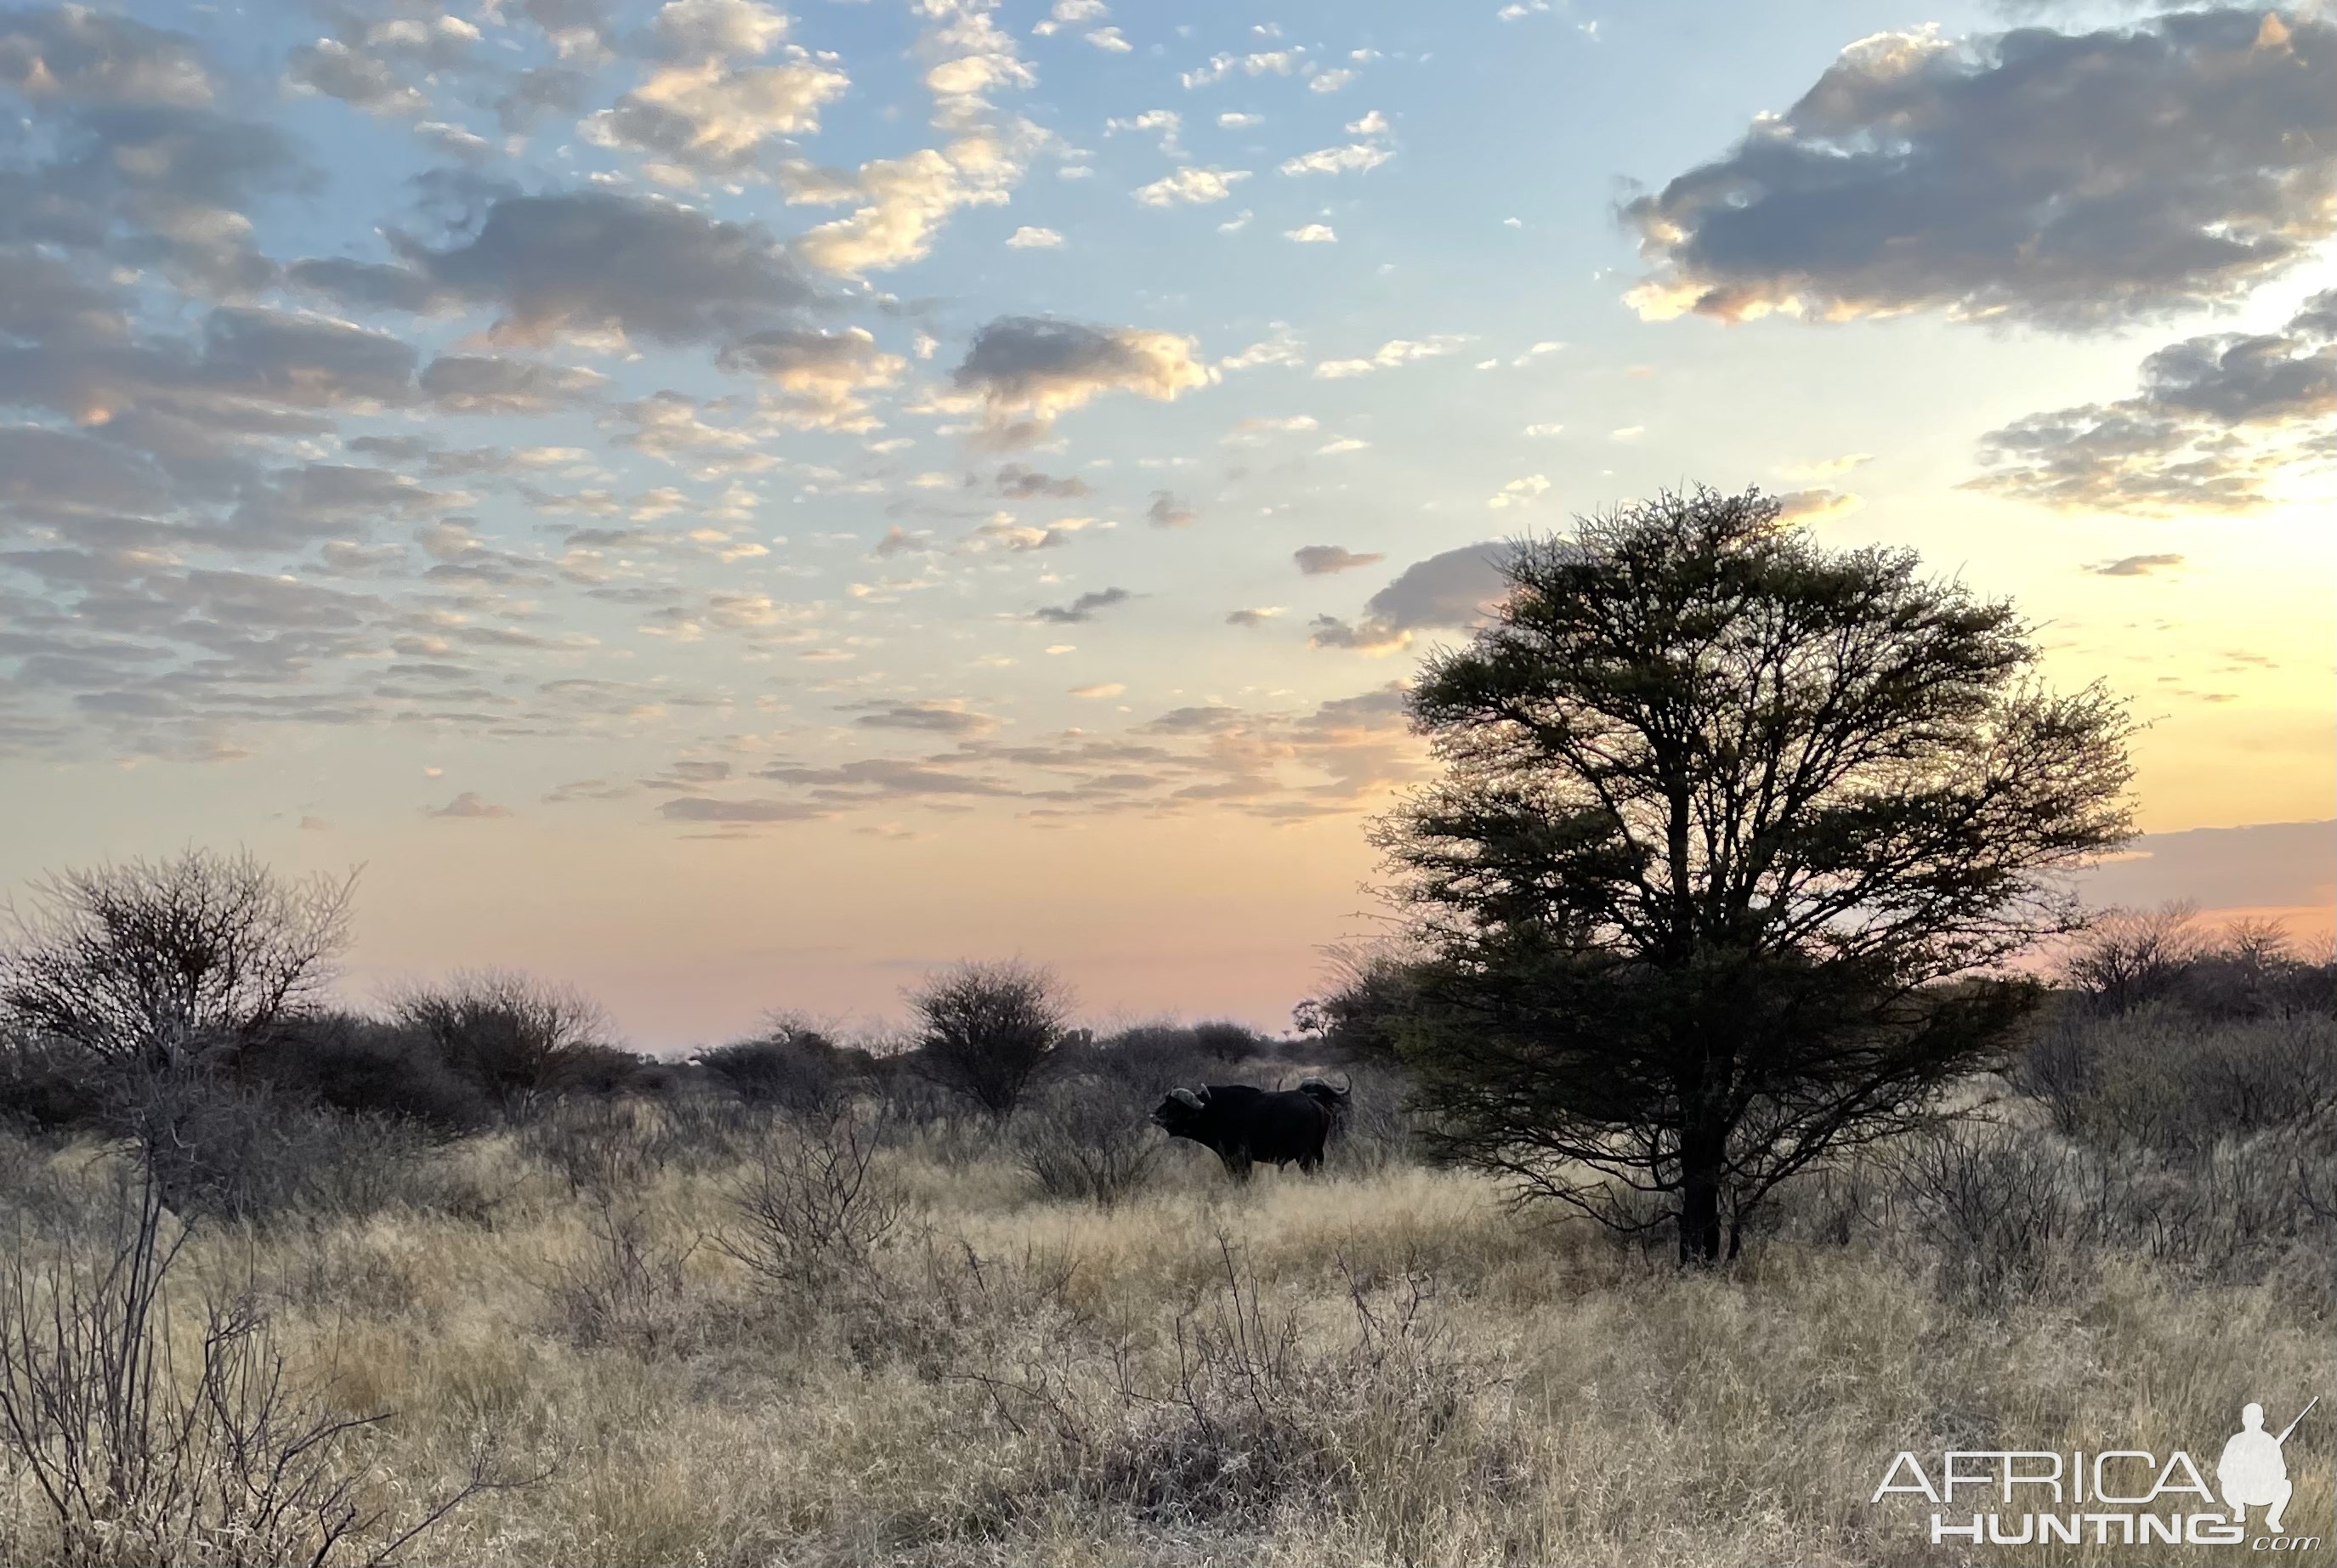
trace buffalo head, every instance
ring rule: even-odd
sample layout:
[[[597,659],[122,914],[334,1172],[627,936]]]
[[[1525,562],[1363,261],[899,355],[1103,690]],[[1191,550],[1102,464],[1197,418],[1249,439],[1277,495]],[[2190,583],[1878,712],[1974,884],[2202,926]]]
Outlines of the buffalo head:
[[[1151,1122],[1174,1136],[1193,1138],[1196,1129],[1207,1113],[1208,1090],[1206,1086],[1198,1091],[1179,1086],[1172,1089],[1150,1115]]]

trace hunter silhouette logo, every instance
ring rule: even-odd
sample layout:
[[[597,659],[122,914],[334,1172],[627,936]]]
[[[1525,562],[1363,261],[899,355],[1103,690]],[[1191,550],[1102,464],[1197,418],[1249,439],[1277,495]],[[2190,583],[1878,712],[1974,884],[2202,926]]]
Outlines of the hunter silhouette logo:
[[[2162,1456],[2142,1449],[2072,1450],[1948,1450],[1933,1471],[1914,1452],[1902,1452],[1887,1466],[1870,1503],[1898,1494],[1918,1495],[1933,1505],[1927,1534],[1933,1544],[1959,1539],[1973,1545],[2239,1545],[2267,1552],[2316,1551],[2322,1537],[2287,1534],[2284,1515],[2294,1491],[2283,1446],[2320,1401],[2317,1395],[2276,1435],[2266,1429],[2264,1407],[2250,1401],[2241,1410],[2241,1428],[2225,1442],[2213,1469],[2214,1485],[2191,1455],[2178,1448]],[[2251,1509],[2264,1512],[2253,1530],[2247,1519]]]
[[[2264,1431],[2264,1413],[2262,1405],[2252,1402],[2243,1407],[2242,1430],[2227,1440],[2216,1467],[2218,1483],[2234,1524],[2244,1524],[2248,1507],[2267,1507],[2264,1527],[2276,1535],[2283,1532],[2283,1514],[2293,1492],[2283,1449],[2287,1439],[2319,1400],[2317,1395],[2276,1438]]]

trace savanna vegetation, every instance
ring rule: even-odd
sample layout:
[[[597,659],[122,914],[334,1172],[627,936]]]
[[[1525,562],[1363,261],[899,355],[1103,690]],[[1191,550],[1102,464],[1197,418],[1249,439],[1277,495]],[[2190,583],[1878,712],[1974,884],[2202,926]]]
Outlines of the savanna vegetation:
[[[356,1005],[335,988],[357,890],[208,852],[56,874],[19,899],[0,961],[0,1562],[34,1563],[1095,1562],[2145,1563],[2164,1547],[1930,1545],[1921,1499],[1869,1500],[1900,1449],[2217,1449],[2244,1393],[2285,1417],[2337,1378],[2337,963],[2264,925],[2209,928],[2180,908],[2082,920],[2051,879],[2124,834],[2122,718],[2099,693],[2052,697],[2010,610],[1922,581],[1905,558],[1815,552],[1755,500],[1700,495],[1617,516],[1520,556],[1512,597],[1472,647],[1431,665],[1415,704],[1446,773],[1382,826],[1408,921],[1399,940],[1351,950],[1282,1037],[1225,1023],[1080,1027],[1076,998],[1040,964],[966,964],[912,986],[900,1028],[854,1037],[799,1015],[680,1061],[629,1052],[589,998],[513,973],[478,970]],[[1314,1072],[1353,1086],[1326,1171],[1239,1182],[1147,1120],[1168,1089],[1208,1082],[1289,1086]],[[2337,1500],[2328,1423],[2290,1438],[2291,1524],[2323,1528]]]

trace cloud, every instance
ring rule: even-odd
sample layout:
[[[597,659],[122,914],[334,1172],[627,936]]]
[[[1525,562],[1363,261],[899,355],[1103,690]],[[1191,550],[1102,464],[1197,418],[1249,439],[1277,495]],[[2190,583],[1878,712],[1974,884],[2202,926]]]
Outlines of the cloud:
[[[386,61],[367,54],[337,39],[321,39],[313,44],[293,49],[285,73],[285,83],[298,92],[337,98],[371,113],[414,116],[428,109],[428,100],[422,93],[406,83]]]
[[[1309,643],[1319,648],[1339,648],[1375,655],[1395,651],[1410,645],[1416,631],[1434,629],[1465,630],[1473,627],[1509,588],[1501,566],[1508,547],[1490,541],[1445,551],[1412,565],[1366,602],[1363,618],[1353,624],[1325,615],[1315,621]]]
[[[264,200],[313,185],[314,172],[291,138],[273,127],[235,118],[218,105],[239,99],[192,39],[77,5],[0,13],[0,90],[11,90],[24,107],[9,111],[9,164],[0,175],[0,240],[57,247],[103,256],[129,268],[154,267],[179,287],[217,300],[256,293],[272,284],[277,268],[252,243],[252,213]]]
[[[1318,223],[1311,223],[1298,228],[1284,231],[1284,238],[1296,243],[1313,244],[1336,243],[1337,236],[1330,226]]]
[[[2186,558],[2176,552],[2130,555],[2084,568],[2088,573],[2108,577],[2142,577],[2181,567]]]
[[[1357,553],[1341,547],[1329,545],[1309,545],[1294,550],[1293,559],[1303,575],[1330,575],[1374,564],[1385,559],[1383,553]]]
[[[777,327],[746,336],[724,346],[718,359],[724,368],[751,372],[787,395],[768,404],[765,410],[794,428],[854,431],[871,429],[876,424],[859,394],[895,384],[907,365],[903,357],[879,351],[872,335],[859,327],[831,331]]]
[[[587,368],[552,365],[501,356],[448,355],[435,359],[421,376],[421,389],[425,396],[445,412],[459,414],[539,414],[588,404],[606,385],[606,377]]]
[[[1378,369],[1395,367],[1413,361],[1449,354],[1469,340],[1464,335],[1440,335],[1422,340],[1398,339],[1385,341],[1371,357],[1325,361],[1314,367],[1315,377],[1324,379],[1342,379],[1370,374]]]
[[[1051,229],[1041,227],[1024,226],[1016,229],[1004,243],[1010,248],[1061,249],[1065,247],[1066,241],[1061,233]]]
[[[1502,569],[1509,547],[1490,541],[1447,550],[1412,565],[1366,603],[1367,612],[1395,626],[1410,628],[1465,628],[1475,625],[1489,606],[1507,593],[1509,583]]]
[[[298,546],[328,538],[361,536],[382,520],[422,518],[463,503],[468,498],[458,492],[433,492],[408,476],[357,465],[312,463],[281,470],[246,487],[236,509],[212,537],[221,545],[241,550]]]
[[[1413,632],[1370,620],[1353,625],[1330,615],[1318,616],[1310,625],[1309,645],[1319,649],[1335,649],[1356,652],[1370,657],[1381,657],[1411,646]]]
[[[1090,699],[1102,699],[1120,696],[1127,690],[1124,683],[1106,682],[1068,688],[1068,694],[1074,696]]]
[[[1785,466],[1778,471],[1786,478],[1804,482],[1831,479],[1842,476],[1872,461],[1872,454],[1860,453],[1804,463]]]
[[[1180,169],[1132,192],[1139,203],[1154,207],[1211,203],[1229,198],[1234,184],[1251,176],[1247,170],[1217,170],[1193,166]]]
[[[1823,521],[1847,515],[1863,508],[1864,499],[1857,494],[1819,488],[1785,492],[1777,497],[1781,519],[1790,521]]]
[[[815,800],[835,805],[937,797],[991,796],[1013,793],[992,781],[963,774],[945,765],[955,760],[954,756],[920,761],[888,758],[856,759],[824,768],[779,764],[760,770],[761,778],[812,790]]]
[[[988,417],[990,437],[998,444],[1018,444],[1042,434],[1060,414],[1078,408],[1103,392],[1123,391],[1163,402],[1216,379],[1216,372],[1197,359],[1197,346],[1189,339],[1166,332],[1099,326],[1041,317],[1005,316],[980,329],[953,378],[957,389],[978,397]]]
[[[659,807],[659,815],[669,821],[687,823],[747,824],[815,820],[833,813],[825,809],[804,802],[767,799],[726,800],[700,795],[685,795],[664,801]]]
[[[2257,284],[2302,262],[2337,223],[2327,192],[2337,177],[2337,24],[2323,17],[2232,8],[2172,13],[2135,26],[2070,34],[2034,26],[1958,43],[1929,31],[1878,34],[1851,45],[1788,112],[1760,122],[1733,151],[1622,208],[1655,271],[1626,297],[1647,318],[1693,312],[1734,320],[1777,310],[1831,319],[1934,309],[1968,318],[2016,318],[2073,331],[2239,300]]]
[[[436,285],[428,276],[409,268],[342,258],[299,259],[286,269],[286,280],[295,287],[327,297],[349,308],[420,315],[435,313],[459,305],[459,296]]]
[[[23,93],[113,106],[201,108],[213,102],[215,84],[198,44],[188,37],[73,5],[46,10],[26,9],[0,15],[0,83]]]
[[[960,698],[886,703],[876,706],[860,715],[853,723],[863,728],[893,729],[959,735],[980,735],[994,730],[1000,722],[991,716],[972,710]]]
[[[782,183],[791,201],[851,204],[849,216],[815,228],[801,237],[795,248],[808,266],[853,278],[924,259],[948,218],[963,207],[1008,202],[1030,160],[1048,136],[1026,121],[1000,114],[989,94],[1033,85],[1037,77],[989,14],[986,0],[928,0],[918,8],[930,23],[914,51],[924,64],[924,83],[934,101],[931,124],[944,134],[943,144],[897,158],[871,160],[846,177],[797,161],[782,168]]]
[[[1081,593],[1067,605],[1041,608],[1032,613],[1032,620],[1049,624],[1078,624],[1092,621],[1096,617],[1096,611],[1129,601],[1135,596],[1129,590],[1115,587]]]
[[[1508,482],[1500,492],[1489,498],[1486,504],[1491,510],[1503,510],[1527,504],[1551,488],[1551,482],[1545,475],[1535,473]]]
[[[1374,143],[1359,142],[1318,150],[1290,158],[1279,166],[1280,172],[1286,176],[1368,171],[1389,161],[1394,155],[1392,150]]]
[[[1238,55],[1222,54],[1213,56],[1207,65],[1180,74],[1181,84],[1189,90],[1216,83],[1237,72],[1256,78],[1269,74],[1286,76],[1291,74],[1296,63],[1297,51],[1277,50]]]
[[[766,180],[777,172],[765,152],[780,139],[815,132],[821,108],[847,90],[849,78],[830,64],[796,49],[783,63],[755,63],[784,41],[789,20],[780,12],[748,0],[676,0],[661,8],[636,48],[649,58],[644,78],[611,108],[588,116],[577,128],[588,144],[640,155],[644,173],[661,184],[688,187],[708,178]]]
[[[444,805],[425,809],[424,814],[437,818],[482,820],[508,818],[514,815],[507,807],[488,803],[475,792],[465,791],[458,794]]]
[[[1311,432],[1319,428],[1318,421],[1311,415],[1297,414],[1284,416],[1250,415],[1239,419],[1224,438],[1227,443],[1248,445],[1264,445],[1271,435]]]
[[[1155,491],[1147,510],[1146,518],[1152,526],[1165,528],[1180,528],[1188,526],[1198,519],[1198,512],[1170,491]]]
[[[663,184],[692,187],[707,177],[769,179],[777,172],[763,163],[764,148],[778,140],[817,131],[820,109],[845,93],[850,83],[843,72],[808,61],[740,68],[718,56],[658,66],[611,108],[591,115],[578,128],[582,140],[594,146],[639,153],[650,176]]]
[[[49,524],[81,516],[149,514],[171,510],[170,494],[161,474],[142,455],[79,433],[24,425],[0,425],[0,504],[15,516]]]
[[[105,428],[111,437],[179,459],[218,458],[230,446],[276,434],[311,434],[328,427],[315,410],[376,411],[413,401],[416,352],[399,338],[328,317],[248,307],[218,307],[204,316],[199,345],[167,336],[139,338],[105,292],[64,287],[47,267],[22,268],[0,254],[0,330],[28,340],[0,350],[0,402],[51,407],[87,428]]]
[[[1167,156],[1181,159],[1183,155],[1179,142],[1183,122],[1178,112],[1156,108],[1128,118],[1113,117],[1105,122],[1105,135],[1110,136],[1122,131],[1159,133],[1160,150]]]
[[[1100,0],[1057,0],[1048,15],[1031,29],[1034,34],[1043,36],[1053,34],[1067,24],[1100,21],[1109,15],[1108,6]]]
[[[1078,499],[1092,494],[1092,487],[1076,476],[1056,477],[1018,463],[1008,463],[1001,467],[993,476],[993,485],[1000,493],[1011,499]]]
[[[2268,488],[2284,471],[2326,453],[2325,430],[2337,407],[2337,287],[2316,294],[2276,333],[2190,337],[2153,353],[2141,364],[2141,391],[2126,399],[2032,414],[1982,437],[1981,462],[1995,470],[1966,486],[2061,510],[2158,515],[2187,511],[2241,513],[2269,504]]]
[[[2131,844],[2127,854],[2084,873],[2077,880],[2081,895],[2094,907],[2152,908],[2175,899],[2195,900],[2206,910],[2288,910],[2315,911],[2325,924],[2332,901],[2332,866],[2337,866],[2337,822],[2320,820],[2145,834]]]
[[[1226,624],[1237,627],[1252,628],[1263,625],[1284,613],[1283,607],[1257,607],[1238,609],[1227,612],[1225,618]]]
[[[815,293],[775,239],[758,225],[721,221],[667,201],[611,192],[587,191],[543,196],[505,196],[494,200],[474,236],[435,251],[409,240],[401,246],[406,262],[437,287],[504,311],[493,335],[501,341],[538,344],[567,337],[636,337],[670,344],[704,341],[745,329],[811,303]]]

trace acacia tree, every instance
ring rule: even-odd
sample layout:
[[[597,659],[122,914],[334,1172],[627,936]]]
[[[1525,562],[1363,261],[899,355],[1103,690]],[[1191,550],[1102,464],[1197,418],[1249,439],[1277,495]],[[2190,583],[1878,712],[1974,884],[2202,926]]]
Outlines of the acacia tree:
[[[1684,1263],[1736,1256],[1745,1220],[1777,1184],[1829,1153],[1912,1125],[1951,1082],[1997,1061],[2037,989],[2004,969],[2027,946],[2080,920],[2056,876],[2130,837],[2124,709],[2099,687],[2056,696],[2036,682],[2032,632],[2011,607],[1923,577],[1912,551],[1828,552],[1784,523],[1775,499],[1697,489],[1579,521],[1573,537],[1521,542],[1506,558],[1511,591],[1471,644],[1431,657],[1409,700],[1445,772],[1374,829],[1428,951],[1403,1031],[1442,1155],[1518,1179],[1522,1194],[1564,1201],[1619,1229],[1675,1224]]]
[[[164,859],[63,871],[34,884],[28,906],[10,906],[0,924],[0,1020],[34,1040],[55,1040],[115,1066],[169,1071],[262,1043],[318,1004],[347,940],[355,878],[282,878],[249,854],[192,850]]]
[[[907,992],[907,998],[921,1021],[917,1045],[907,1061],[923,1076],[973,1102],[995,1119],[1010,1115],[1063,1039],[1072,1002],[1068,989],[1046,969],[1019,960],[962,963],[931,976]]]

